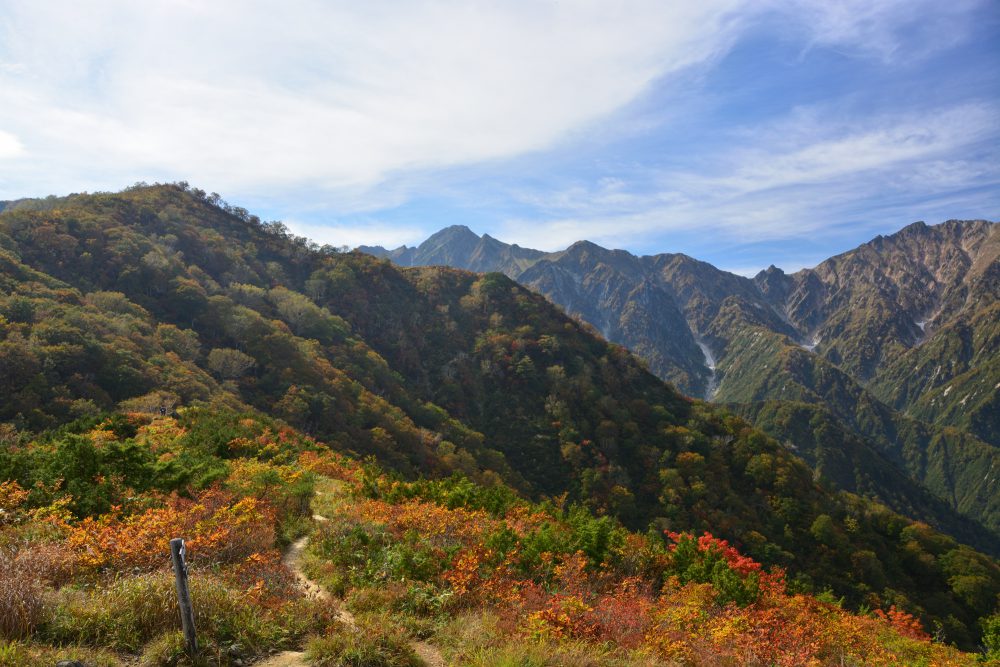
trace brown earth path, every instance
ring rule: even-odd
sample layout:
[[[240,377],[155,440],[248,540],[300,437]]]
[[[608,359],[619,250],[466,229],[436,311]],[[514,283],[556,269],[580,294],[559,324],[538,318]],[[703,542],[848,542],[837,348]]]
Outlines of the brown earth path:
[[[320,600],[333,602],[333,598],[323,586],[306,575],[302,566],[302,557],[310,539],[305,535],[291,545],[283,558],[283,562],[294,574],[301,589],[306,595]],[[256,663],[254,667],[310,667],[302,651],[285,651]],[[425,641],[412,641],[410,645],[416,655],[429,667],[446,667],[446,662],[438,649]],[[342,606],[338,605],[338,617],[347,627],[356,628],[357,624],[353,615]],[[313,518],[315,522],[325,522],[328,518],[314,513]]]

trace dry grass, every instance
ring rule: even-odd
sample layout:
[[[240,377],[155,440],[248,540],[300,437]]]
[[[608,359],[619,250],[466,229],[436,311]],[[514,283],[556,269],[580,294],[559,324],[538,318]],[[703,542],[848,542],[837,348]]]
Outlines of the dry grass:
[[[63,589],[59,592],[54,610],[44,629],[47,639],[60,643],[76,643],[134,652],[141,650],[146,643],[178,628],[179,620],[173,576],[169,571],[119,578],[102,587],[87,591]],[[324,627],[329,621],[316,603],[306,600],[295,601],[274,609],[264,609],[249,602],[244,591],[233,587],[212,574],[200,571],[191,581],[191,594],[195,610],[195,625],[204,641],[221,646],[239,644],[251,655],[268,648],[285,648],[307,633]]]
[[[10,639],[22,638],[31,635],[43,619],[44,607],[44,589],[43,582],[46,574],[42,560],[29,557],[30,551],[5,547],[0,549],[0,636]]]
[[[320,667],[421,667],[424,663],[418,657],[405,639],[376,628],[354,629],[345,628],[324,637],[313,638],[308,644],[306,654],[310,664]]]
[[[7,641],[0,638],[0,665],[14,667],[51,667],[63,660],[77,660],[90,667],[126,667],[126,663],[119,657],[108,651],[91,649],[73,646],[54,647],[19,641]]]

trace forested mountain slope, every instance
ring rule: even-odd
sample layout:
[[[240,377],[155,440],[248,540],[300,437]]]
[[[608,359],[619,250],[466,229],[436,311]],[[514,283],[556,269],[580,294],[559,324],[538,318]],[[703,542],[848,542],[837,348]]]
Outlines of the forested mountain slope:
[[[341,254],[309,244],[197,190],[170,185],[132,188],[127,192],[22,202],[0,214],[0,380],[6,388],[0,418],[22,431],[36,431],[116,408],[152,412],[200,402],[232,407],[253,406],[322,438],[338,449],[370,455],[407,476],[464,473],[484,484],[504,481],[529,497],[564,495],[595,512],[618,516],[629,526],[715,532],[765,563],[786,566],[795,587],[818,590],[828,587],[854,604],[895,603],[940,621],[952,636],[968,642],[978,618],[990,612],[1000,586],[995,561],[865,499],[833,491],[789,450],[734,416],[681,395],[649,373],[623,348],[608,344],[540,297],[499,274],[480,275],[444,268],[403,270],[361,253]],[[984,549],[997,550],[990,534],[969,535]]]
[[[821,473],[845,489],[866,491],[901,511],[957,533],[957,523],[928,505],[926,491],[966,516],[999,529],[997,422],[1000,406],[1000,343],[997,325],[1000,303],[1000,235],[996,223],[951,221],[934,227],[919,223],[789,276],[773,266],[750,280],[677,253],[642,257],[580,241],[561,253],[535,254],[455,226],[441,231],[416,248],[363,249],[405,265],[439,263],[507,273],[640,356],[656,374],[688,393],[731,405],[755,420],[763,403],[792,401],[787,413],[837,432],[852,436],[837,471],[803,443],[800,452]],[[758,423],[776,438],[793,443],[807,431],[782,419],[759,419]],[[838,444],[820,432],[807,438],[813,444],[824,442],[827,454]],[[869,472],[897,468],[873,481]],[[869,461],[847,468],[846,461]]]

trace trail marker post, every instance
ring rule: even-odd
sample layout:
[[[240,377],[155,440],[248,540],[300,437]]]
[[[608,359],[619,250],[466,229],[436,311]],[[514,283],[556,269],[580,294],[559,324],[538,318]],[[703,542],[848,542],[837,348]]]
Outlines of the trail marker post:
[[[175,577],[175,582],[180,612],[183,633],[187,652],[189,656],[196,656],[198,649],[194,621],[194,616],[188,583],[188,573],[185,558],[186,553],[183,539],[179,538],[170,539],[171,555]]]

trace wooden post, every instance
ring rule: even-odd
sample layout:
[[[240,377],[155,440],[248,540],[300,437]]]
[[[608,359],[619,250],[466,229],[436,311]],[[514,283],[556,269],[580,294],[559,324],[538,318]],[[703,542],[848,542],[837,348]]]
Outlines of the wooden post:
[[[171,554],[175,576],[175,581],[181,618],[182,628],[188,655],[194,657],[197,653],[198,649],[194,621],[194,614],[188,584],[188,575],[185,554],[184,540],[180,538],[170,539]]]

